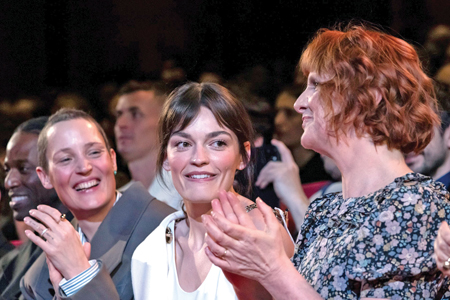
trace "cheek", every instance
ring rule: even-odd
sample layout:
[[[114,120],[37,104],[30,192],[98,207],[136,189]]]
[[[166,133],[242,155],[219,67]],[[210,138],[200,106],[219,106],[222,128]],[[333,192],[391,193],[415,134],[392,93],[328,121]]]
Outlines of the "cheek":
[[[71,174],[67,172],[62,170],[50,170],[49,174],[53,174],[50,177],[50,181],[53,186],[58,193],[58,194],[66,192],[69,186],[70,175]]]
[[[217,166],[223,169],[223,171],[229,171],[233,172],[233,179],[234,177],[234,173],[239,166],[240,162],[240,156],[238,152],[226,151],[228,152],[224,152],[218,153],[210,158],[212,159],[211,160],[215,162],[216,166]]]
[[[168,164],[172,173],[172,174],[176,174],[180,172],[181,172],[182,168],[189,162],[190,156],[186,153],[178,153],[174,155],[172,154],[168,154],[167,158]]]

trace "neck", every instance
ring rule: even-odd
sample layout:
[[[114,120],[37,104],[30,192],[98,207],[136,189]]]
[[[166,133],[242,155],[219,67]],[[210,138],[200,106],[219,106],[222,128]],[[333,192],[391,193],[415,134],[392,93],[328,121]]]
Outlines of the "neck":
[[[395,178],[403,176],[411,171],[405,162],[403,154],[398,150],[388,150],[386,145],[374,146],[371,140],[367,138],[360,138],[350,141],[349,144],[340,146],[333,156],[336,163],[342,174],[342,190],[344,198],[353,197],[359,197],[367,195],[380,189],[392,182]]]
[[[298,145],[289,148],[293,156],[295,161],[299,168],[300,168],[304,167],[315,154],[316,153],[312,150],[306,149],[299,143]]]
[[[147,155],[135,160],[128,162],[128,168],[130,172],[131,176],[133,180],[141,182],[144,186],[144,187],[148,189],[154,180],[156,173],[156,166],[157,152],[151,152],[147,154]]]
[[[189,228],[189,233],[188,237],[190,248],[195,251],[196,250],[200,251],[204,247],[206,230],[205,226],[203,224],[201,217],[204,214],[210,214],[212,208],[210,203],[206,203],[194,204],[188,201],[184,201],[187,215],[187,220]]]

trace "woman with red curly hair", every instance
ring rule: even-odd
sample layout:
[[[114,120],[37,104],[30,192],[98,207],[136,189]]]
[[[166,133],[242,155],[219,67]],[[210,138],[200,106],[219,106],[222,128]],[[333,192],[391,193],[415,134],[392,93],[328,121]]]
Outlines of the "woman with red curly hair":
[[[439,124],[438,110],[431,79],[424,74],[416,51],[407,42],[380,31],[362,26],[349,25],[343,30],[321,29],[303,51],[299,64],[304,74],[308,76],[308,85],[293,107],[302,115],[304,132],[301,139],[302,145],[333,159],[342,173],[342,192],[329,194],[315,200],[310,204],[296,243],[296,252],[291,261],[282,256],[282,244],[277,231],[277,221],[262,200],[256,201],[265,218],[266,228],[263,232],[254,228],[234,197],[230,196],[213,201],[214,214],[203,217],[208,234],[206,251],[211,261],[224,270],[256,280],[276,299],[365,299],[369,298],[396,299],[435,299],[441,290],[448,290],[448,281],[441,277],[433,257],[433,243],[440,224],[450,213],[449,197],[444,186],[428,177],[412,172],[405,163],[403,154],[413,151],[420,152],[431,140],[434,125]],[[212,253],[227,253],[220,259]]]

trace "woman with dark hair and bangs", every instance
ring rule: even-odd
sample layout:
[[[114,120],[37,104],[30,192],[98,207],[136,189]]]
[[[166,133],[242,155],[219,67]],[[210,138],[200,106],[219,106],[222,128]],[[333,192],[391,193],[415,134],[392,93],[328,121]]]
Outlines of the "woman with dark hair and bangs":
[[[423,175],[412,172],[404,162],[404,153],[421,151],[431,140],[434,126],[440,123],[432,80],[423,73],[417,52],[405,41],[367,26],[350,24],[343,29],[320,29],[305,49],[298,64],[308,79],[307,87],[293,106],[302,115],[304,132],[301,139],[302,146],[332,158],[342,173],[342,192],[329,194],[315,200],[309,206],[296,243],[296,253],[291,261],[283,254],[280,240],[275,229],[276,221],[263,201],[257,200],[257,205],[264,217],[265,227],[263,231],[248,227],[248,216],[236,203],[236,198],[231,195],[212,201],[213,214],[203,217],[208,236],[206,253],[212,262],[224,270],[244,276],[258,282],[276,299],[435,299],[441,291],[448,289],[448,279],[442,279],[433,256],[433,243],[440,225],[450,213],[449,196],[444,186]],[[220,259],[212,254],[227,251],[227,256]],[[222,213],[225,207],[233,207],[233,212]]]
[[[205,252],[205,237],[206,229],[202,222],[202,216],[212,212],[211,201],[216,198],[226,198],[228,194],[236,197],[236,203],[245,210],[249,217],[249,224],[263,231],[263,217],[252,201],[238,194],[233,187],[236,172],[241,171],[247,175],[248,185],[241,187],[247,190],[251,181],[253,163],[250,159],[253,137],[253,129],[248,115],[242,103],[224,87],[213,83],[195,83],[191,82],[179,87],[171,93],[164,107],[159,126],[160,148],[157,165],[158,172],[170,171],[175,188],[183,198],[184,210],[169,215],[152,234],[139,245],[132,257],[132,280],[135,299],[171,299],[194,300],[248,298],[256,294],[259,300],[269,295],[259,295],[258,290],[264,291],[248,279],[223,271],[211,263]],[[292,257],[294,250],[294,244],[288,233],[282,211],[278,210],[277,214],[285,228],[278,222],[278,233],[283,244],[286,258]],[[227,251],[213,253],[221,260],[228,255]],[[224,207],[225,212],[232,211],[231,207]]]

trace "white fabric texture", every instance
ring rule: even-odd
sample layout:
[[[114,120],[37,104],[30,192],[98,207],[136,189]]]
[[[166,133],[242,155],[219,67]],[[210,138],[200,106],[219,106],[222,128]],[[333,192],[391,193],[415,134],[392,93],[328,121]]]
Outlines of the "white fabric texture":
[[[221,269],[213,265],[204,281],[197,290],[191,293],[187,293],[179,286],[176,271],[174,247],[175,243],[174,238],[169,245],[166,241],[166,227],[170,228],[173,235],[175,220],[186,217],[182,211],[178,211],[165,218],[162,222],[136,249],[132,257],[131,270],[134,295],[136,300],[153,299],[170,300],[174,299],[193,300],[208,300],[213,299],[222,300],[237,299],[234,290],[232,286],[225,277]]]

